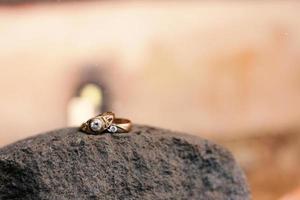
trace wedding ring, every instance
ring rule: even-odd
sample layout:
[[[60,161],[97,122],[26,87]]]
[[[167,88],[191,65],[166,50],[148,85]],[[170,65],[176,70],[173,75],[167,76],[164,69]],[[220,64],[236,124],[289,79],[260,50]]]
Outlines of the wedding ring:
[[[114,113],[110,112],[105,112],[95,117],[90,119],[86,122],[81,125],[80,130],[86,133],[91,134],[99,134],[103,132],[109,128],[113,123],[114,119],[115,121],[115,117]]]
[[[132,124],[130,120],[122,118],[115,118],[110,126],[107,130],[109,131],[107,132],[114,133],[127,133],[131,130],[132,126]]]

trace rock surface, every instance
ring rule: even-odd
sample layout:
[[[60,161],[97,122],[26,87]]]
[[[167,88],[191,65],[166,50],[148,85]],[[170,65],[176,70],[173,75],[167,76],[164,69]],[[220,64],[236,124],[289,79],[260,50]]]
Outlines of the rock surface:
[[[222,147],[200,138],[157,128],[136,125],[130,134],[118,134],[88,135],[78,131],[74,128],[67,128],[53,131],[20,141],[0,149],[0,199],[60,199],[74,199],[78,200],[91,199],[184,199],[223,200],[245,200],[250,199],[249,191],[243,174],[230,153]]]

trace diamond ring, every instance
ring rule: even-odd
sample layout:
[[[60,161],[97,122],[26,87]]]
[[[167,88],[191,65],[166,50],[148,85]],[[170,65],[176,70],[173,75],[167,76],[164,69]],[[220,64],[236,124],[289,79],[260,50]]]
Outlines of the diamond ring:
[[[90,134],[100,134],[106,131],[110,133],[126,133],[130,131],[132,126],[131,121],[127,119],[121,118],[115,118],[115,117],[114,113],[110,112],[105,112],[95,117],[90,119],[84,123],[83,123],[79,129],[84,132]]]
[[[81,125],[80,130],[86,133],[93,134],[99,134],[106,130],[111,126],[115,118],[115,117],[114,113],[110,112],[105,112],[95,117],[90,119]]]

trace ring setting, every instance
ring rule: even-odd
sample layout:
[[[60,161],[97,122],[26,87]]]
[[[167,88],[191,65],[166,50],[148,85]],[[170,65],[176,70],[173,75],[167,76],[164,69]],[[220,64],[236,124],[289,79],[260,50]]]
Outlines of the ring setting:
[[[114,124],[112,124],[107,130],[112,133],[116,133],[118,129],[116,125]]]
[[[81,125],[80,130],[88,134],[101,134],[105,132],[114,133],[126,133],[130,131],[132,127],[131,121],[127,119],[121,118],[115,118],[115,114],[111,112],[105,112],[95,117],[90,119]]]

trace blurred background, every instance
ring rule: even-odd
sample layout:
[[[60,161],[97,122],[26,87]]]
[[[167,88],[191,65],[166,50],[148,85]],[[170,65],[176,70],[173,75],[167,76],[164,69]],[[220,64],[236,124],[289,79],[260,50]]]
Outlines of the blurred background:
[[[145,124],[181,131],[212,140],[229,148],[245,171],[255,200],[300,200],[300,194],[300,38],[300,4],[296,1],[111,1],[60,1],[0,0],[0,11],[0,147],[20,139],[46,131],[67,126],[77,126],[87,119],[102,111],[113,111],[119,116],[127,117],[136,123]]]

